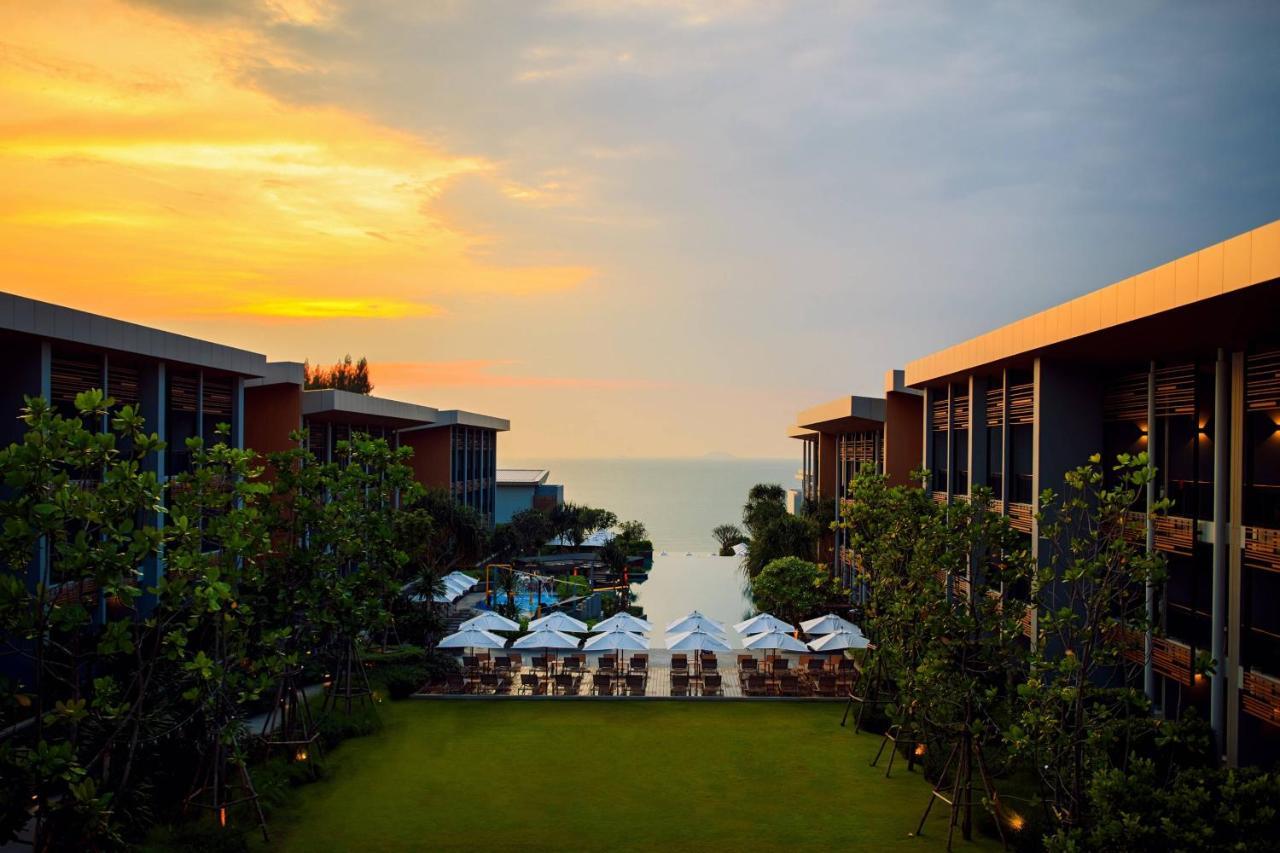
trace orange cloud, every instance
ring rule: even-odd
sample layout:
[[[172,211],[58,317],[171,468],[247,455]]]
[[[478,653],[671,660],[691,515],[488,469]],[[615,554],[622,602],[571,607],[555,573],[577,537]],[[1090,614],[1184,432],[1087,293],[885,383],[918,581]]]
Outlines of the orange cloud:
[[[0,250],[7,263],[6,290],[142,320],[223,313],[267,319],[396,318],[439,314],[438,300],[462,293],[533,295],[577,287],[595,271],[576,265],[504,267],[484,263],[484,249],[503,235],[470,233],[452,223],[435,205],[449,183],[467,175],[510,187],[495,163],[445,151],[341,109],[285,105],[243,82],[242,63],[290,64],[290,55],[234,19],[185,22],[117,3],[77,4],[54,2],[0,7],[0,31],[5,33],[0,59]],[[269,0],[269,17],[299,26],[327,27],[332,23],[332,4],[319,0]]]
[[[647,380],[546,376],[534,376],[494,372],[500,368],[518,364],[510,360],[459,360],[424,362],[381,362],[370,365],[370,376],[379,388],[469,387],[601,389],[611,390],[668,387],[664,384]]]

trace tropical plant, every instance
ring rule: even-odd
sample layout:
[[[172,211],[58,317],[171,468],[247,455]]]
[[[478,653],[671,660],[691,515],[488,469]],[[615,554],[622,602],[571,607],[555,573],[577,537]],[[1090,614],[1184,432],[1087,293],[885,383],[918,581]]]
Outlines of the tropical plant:
[[[747,537],[737,525],[729,524],[720,524],[713,529],[712,534],[719,546],[719,556],[734,556],[734,546],[747,542]]]
[[[771,613],[784,621],[797,624],[804,619],[815,614],[831,597],[832,587],[830,576],[814,563],[792,556],[787,556],[769,562],[751,581],[751,595],[753,603],[759,610]]]
[[[770,562],[785,557],[792,557],[811,561],[815,554],[819,531],[813,522],[802,516],[783,514],[760,527],[747,543],[748,551],[743,563],[743,569],[749,577],[755,577]]]
[[[777,520],[787,515],[786,502],[786,492],[780,484],[757,484],[749,490],[747,501],[743,508],[743,525],[749,537],[754,538],[762,534],[765,528]]]

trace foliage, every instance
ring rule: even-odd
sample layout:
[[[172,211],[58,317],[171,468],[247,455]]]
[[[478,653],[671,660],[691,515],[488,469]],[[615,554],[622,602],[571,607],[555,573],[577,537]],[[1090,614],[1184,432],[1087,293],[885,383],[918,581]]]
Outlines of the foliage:
[[[374,387],[371,381],[367,360],[364,356],[354,362],[348,353],[345,357],[328,368],[318,366],[312,367],[308,361],[304,363],[304,387],[309,390],[332,389],[347,391],[362,394],[370,394]]]
[[[574,548],[578,548],[593,534],[614,527],[618,522],[617,516],[608,510],[565,502],[551,509],[550,519],[555,536]]]
[[[770,562],[785,557],[793,557],[805,560],[813,560],[819,531],[810,520],[802,516],[784,514],[763,525],[748,543],[748,551],[742,565],[748,577],[754,577]]]
[[[754,538],[762,534],[765,528],[775,521],[787,515],[786,504],[786,492],[780,484],[757,484],[749,490],[747,501],[743,509],[743,524],[748,536]]]
[[[753,602],[759,610],[769,612],[783,620],[794,624],[813,615],[831,598],[831,583],[829,575],[813,563],[791,556],[770,561],[751,581],[751,594]]]
[[[497,525],[493,534],[493,549],[497,558],[508,560],[527,555],[536,555],[555,535],[551,518],[547,512],[537,509],[528,509],[514,514],[509,522]]]
[[[747,537],[737,525],[729,524],[720,524],[713,529],[712,534],[719,546],[719,556],[734,556],[734,546],[747,542]]]
[[[1018,689],[1022,711],[1008,735],[1012,747],[1040,770],[1041,782],[1064,829],[1091,825],[1089,780],[1127,760],[1139,735],[1150,733],[1148,700],[1135,684],[1137,664],[1126,662],[1124,650],[1136,648],[1152,625],[1145,600],[1145,587],[1161,583],[1165,577],[1163,557],[1157,552],[1148,554],[1130,533],[1134,506],[1155,477],[1145,453],[1135,456],[1121,455],[1115,467],[1118,484],[1106,488],[1099,456],[1067,474],[1062,495],[1045,489],[1037,516],[1050,557],[1036,575],[1032,591],[1041,626],[1029,657],[1029,677]],[[1164,512],[1168,501],[1156,501],[1155,512]]]

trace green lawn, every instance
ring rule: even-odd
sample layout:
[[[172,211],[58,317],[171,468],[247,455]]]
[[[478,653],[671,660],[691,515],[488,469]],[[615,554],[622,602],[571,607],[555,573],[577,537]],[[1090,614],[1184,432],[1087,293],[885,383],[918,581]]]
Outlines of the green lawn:
[[[386,726],[380,733],[343,744],[330,758],[328,780],[298,790],[296,803],[272,817],[272,850],[599,851],[701,850],[752,851],[930,851],[943,849],[946,830],[945,810],[935,808],[924,838],[909,837],[928,798],[928,787],[919,775],[896,770],[891,780],[868,765],[880,738],[839,727],[839,703],[406,701],[378,706]],[[999,845],[985,840],[980,844],[956,844],[959,850],[995,850]]]

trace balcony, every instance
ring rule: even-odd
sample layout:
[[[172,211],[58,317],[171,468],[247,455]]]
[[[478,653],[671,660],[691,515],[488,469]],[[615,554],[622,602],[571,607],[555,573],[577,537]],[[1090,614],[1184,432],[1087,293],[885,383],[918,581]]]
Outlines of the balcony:
[[[1244,562],[1247,567],[1272,572],[1280,572],[1280,531],[1272,529],[1256,527],[1243,527],[1244,545]]]
[[[1250,670],[1244,674],[1241,696],[1241,709],[1246,713],[1271,724],[1280,724],[1280,679],[1266,675],[1255,670]]]
[[[1011,525],[1014,529],[1030,534],[1032,527],[1032,522],[1034,518],[1034,510],[1031,504],[1009,502],[1007,513]]]
[[[1151,667],[1158,674],[1188,687],[1193,686],[1195,680],[1193,670],[1193,656],[1191,647],[1172,638],[1152,637]]]
[[[1154,542],[1155,549],[1170,554],[1184,556],[1192,556],[1195,534],[1195,527],[1193,519],[1173,516],[1159,516],[1153,520]]]
[[[933,501],[944,506],[948,503],[947,494],[945,490],[936,490],[931,492],[931,497]]]

